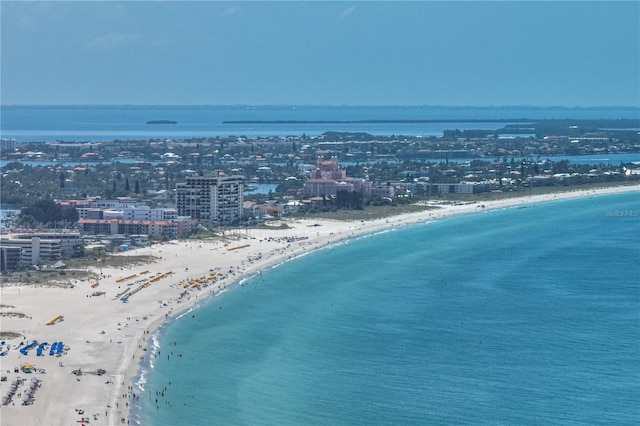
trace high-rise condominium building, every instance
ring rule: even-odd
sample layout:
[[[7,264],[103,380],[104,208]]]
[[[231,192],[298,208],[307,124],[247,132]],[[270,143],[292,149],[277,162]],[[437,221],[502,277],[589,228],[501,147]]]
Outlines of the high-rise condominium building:
[[[197,176],[187,177],[185,182],[176,184],[176,202],[179,216],[189,216],[193,219],[213,221],[222,224],[229,224],[242,218],[244,180],[244,176],[221,176]]]

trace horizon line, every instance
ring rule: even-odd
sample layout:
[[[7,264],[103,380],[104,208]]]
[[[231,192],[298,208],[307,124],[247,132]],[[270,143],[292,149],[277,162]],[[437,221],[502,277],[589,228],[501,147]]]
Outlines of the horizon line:
[[[103,107],[255,107],[287,107],[291,108],[304,107],[357,108],[447,108],[451,109],[464,108],[519,108],[542,109],[594,109],[603,108],[610,109],[614,108],[623,109],[636,109],[640,110],[640,105],[591,105],[587,106],[575,105],[571,106],[565,105],[536,105],[516,104],[494,105],[449,105],[427,104],[293,104],[253,104],[247,103],[225,104],[161,104],[143,103],[139,104],[129,103],[100,104],[82,103],[57,104],[53,103],[33,104],[4,104],[0,103],[0,107],[84,107],[88,106]]]

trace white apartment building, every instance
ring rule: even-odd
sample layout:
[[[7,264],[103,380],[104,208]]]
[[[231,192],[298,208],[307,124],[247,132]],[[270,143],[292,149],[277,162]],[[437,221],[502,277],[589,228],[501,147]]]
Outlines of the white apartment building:
[[[80,234],[79,232],[71,230],[61,230],[56,232],[46,231],[35,231],[10,234],[11,239],[22,240],[31,240],[35,237],[39,238],[42,241],[55,241],[60,245],[60,249],[68,256],[74,253],[76,246],[81,243]]]
[[[112,219],[135,220],[147,220],[155,221],[172,220],[178,217],[177,209],[171,208],[151,208],[145,205],[138,205],[130,207],[124,207],[120,206],[119,208],[111,207],[106,209],[94,208],[87,208],[81,207],[77,209],[80,219]]]
[[[243,206],[244,176],[226,176],[216,175],[214,176],[197,176],[187,177],[185,182],[176,184],[176,200],[178,215],[183,216],[189,216],[193,219],[211,221],[224,224],[231,223],[242,218],[243,212]]]
[[[59,259],[61,256],[61,247],[60,240],[52,239],[42,239],[36,235],[30,238],[0,238],[0,246],[7,248],[11,248],[12,247],[20,249],[20,262],[35,265],[42,259],[53,260]]]

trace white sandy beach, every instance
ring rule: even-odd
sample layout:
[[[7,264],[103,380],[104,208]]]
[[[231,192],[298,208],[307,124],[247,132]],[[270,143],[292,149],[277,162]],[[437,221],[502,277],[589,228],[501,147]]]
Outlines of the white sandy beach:
[[[225,243],[217,239],[209,241],[175,241],[118,255],[151,254],[160,258],[155,263],[128,268],[94,268],[94,272],[104,275],[96,287],[91,286],[95,281],[77,281],[74,288],[3,286],[0,294],[3,313],[11,312],[22,313],[27,317],[1,316],[0,330],[22,333],[25,337],[7,341],[0,350],[9,350],[7,355],[0,358],[0,371],[8,380],[0,383],[0,396],[4,398],[15,380],[23,379],[11,401],[0,409],[0,425],[72,425],[85,418],[92,425],[127,424],[130,388],[152,332],[168,316],[177,314],[200,300],[220,291],[246,275],[251,275],[276,263],[342,239],[408,224],[437,219],[449,215],[600,194],[628,191],[640,192],[640,185],[578,191],[458,205],[444,205],[440,209],[364,222],[347,222],[323,220],[283,220],[289,229],[252,229],[235,235]],[[34,340],[50,343],[64,341],[64,354],[50,357],[48,345],[42,356],[36,356],[36,346],[26,355],[21,355],[18,344],[27,344]],[[34,376],[41,381],[31,404],[23,406],[22,398]],[[166,274],[142,288],[123,303],[118,296],[127,289],[133,290],[157,274]],[[25,361],[46,373],[14,373]],[[62,315],[63,319],[50,326],[45,323],[57,315]],[[91,374],[99,369],[105,369],[105,375]],[[75,376],[72,371],[82,369],[83,375]],[[95,291],[106,292],[100,296],[91,296]],[[135,274],[130,280],[116,280]],[[205,280],[211,274],[217,274],[215,279]],[[194,286],[195,281],[204,277],[201,284]]]

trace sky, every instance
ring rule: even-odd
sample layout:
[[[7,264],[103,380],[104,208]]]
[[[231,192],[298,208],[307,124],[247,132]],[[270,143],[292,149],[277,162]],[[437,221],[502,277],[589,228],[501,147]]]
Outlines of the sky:
[[[231,1],[70,1],[0,1],[0,102],[4,105],[128,104],[141,105],[414,105],[479,106],[529,105],[542,106],[640,106],[640,2],[636,1],[527,1],[352,1]]]

